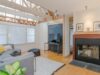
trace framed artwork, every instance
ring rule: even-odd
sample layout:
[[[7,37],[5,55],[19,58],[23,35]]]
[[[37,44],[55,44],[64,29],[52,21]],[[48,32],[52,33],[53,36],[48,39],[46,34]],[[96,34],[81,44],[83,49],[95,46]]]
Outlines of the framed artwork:
[[[93,31],[100,31],[100,21],[97,21],[93,23]]]
[[[77,23],[76,26],[76,31],[79,32],[83,32],[84,28],[84,24],[82,23]]]

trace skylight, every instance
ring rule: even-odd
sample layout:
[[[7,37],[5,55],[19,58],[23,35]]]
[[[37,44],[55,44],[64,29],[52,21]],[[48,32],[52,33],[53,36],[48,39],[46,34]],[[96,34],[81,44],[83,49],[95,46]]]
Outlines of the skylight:
[[[0,12],[0,16],[5,16],[5,13],[4,12]]]
[[[13,2],[17,4],[21,5],[25,7],[34,8],[36,5],[35,4],[30,2],[26,0],[9,0],[7,1]]]
[[[6,8],[12,10],[17,10],[9,7],[3,6],[5,5],[0,5],[0,7]]]
[[[10,6],[6,5],[6,3],[4,3],[2,5],[5,5],[2,7],[2,10],[0,10],[1,11],[3,10],[3,12],[7,12],[8,14],[14,14],[15,15],[15,18],[21,18],[21,17],[24,17],[28,19],[29,18],[30,21],[31,19],[40,20],[40,18],[45,18],[46,13],[49,11],[46,9],[27,0],[7,0],[8,3],[9,5]],[[3,10],[4,7],[5,9],[7,8],[7,10]],[[11,9],[10,11],[8,9]],[[11,5],[13,5],[11,6]],[[14,5],[15,5],[15,6]],[[0,6],[1,7],[1,6]],[[11,12],[10,12],[11,11]],[[38,17],[39,16],[39,17]]]
[[[33,21],[33,19],[32,18],[28,18],[15,15],[4,12],[0,12],[0,16],[12,17],[13,18],[26,20]]]
[[[6,16],[9,17],[13,17],[14,19],[15,15],[6,13]]]
[[[32,18],[26,17],[27,15],[32,16],[34,16],[33,19],[35,17],[34,15],[29,13],[23,12],[21,13],[25,14],[25,16],[24,18],[24,16],[18,15],[18,11],[20,14],[21,10],[20,12],[19,10],[8,7],[1,5],[0,6],[1,7],[6,8],[12,10],[17,11],[17,15],[14,14],[9,12],[6,12],[6,10],[4,11],[0,11],[0,16],[5,16],[14,18],[21,19],[22,16],[22,19],[26,19],[26,18],[29,19],[27,18],[31,19],[32,19]]]
[[[22,0],[16,0],[16,3],[22,5]]]

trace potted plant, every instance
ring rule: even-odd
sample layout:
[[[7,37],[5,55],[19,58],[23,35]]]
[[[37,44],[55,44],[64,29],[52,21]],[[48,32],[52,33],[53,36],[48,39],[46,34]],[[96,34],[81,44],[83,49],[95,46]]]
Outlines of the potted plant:
[[[5,67],[5,70],[0,70],[0,75],[24,75],[26,70],[26,68],[22,68],[20,64],[20,62],[16,62],[10,65],[6,65]]]

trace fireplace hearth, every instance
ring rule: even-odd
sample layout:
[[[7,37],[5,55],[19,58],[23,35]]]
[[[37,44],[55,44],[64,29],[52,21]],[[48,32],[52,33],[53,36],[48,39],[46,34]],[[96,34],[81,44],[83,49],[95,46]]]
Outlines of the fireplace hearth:
[[[78,60],[86,62],[100,65],[100,34],[78,34],[76,35],[75,33],[74,38],[74,59],[77,60]]]

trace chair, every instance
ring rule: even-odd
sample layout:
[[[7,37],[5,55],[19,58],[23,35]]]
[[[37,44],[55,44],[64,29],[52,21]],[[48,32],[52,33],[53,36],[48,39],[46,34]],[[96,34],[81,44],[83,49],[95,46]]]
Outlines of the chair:
[[[35,57],[40,56],[40,49],[34,48],[32,49],[31,49],[27,52],[33,52],[34,53]]]

